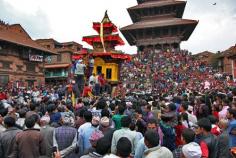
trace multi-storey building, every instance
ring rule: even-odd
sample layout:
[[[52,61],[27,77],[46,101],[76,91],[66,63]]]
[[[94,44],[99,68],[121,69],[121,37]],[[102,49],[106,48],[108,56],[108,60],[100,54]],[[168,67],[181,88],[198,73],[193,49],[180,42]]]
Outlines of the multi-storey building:
[[[207,65],[211,65],[212,59],[214,55],[214,53],[207,51],[206,51],[196,54],[193,55],[195,58],[203,63],[205,63]]]
[[[232,46],[230,48],[226,50],[221,53],[220,54],[218,58],[218,68],[220,72],[228,75],[232,75],[233,79],[234,78],[236,77],[236,45]]]
[[[82,49],[82,45],[75,42],[68,42],[60,43],[53,39],[37,39],[36,42],[46,48],[55,52],[57,52],[57,55],[49,56],[51,57],[47,58],[45,65],[45,79],[47,83],[55,83],[55,81],[60,82],[66,82],[72,77],[71,74],[72,56],[81,51]]]
[[[7,24],[0,20],[0,86],[5,86],[7,83],[9,86],[24,87],[30,87],[43,85],[45,83],[44,72],[44,60],[49,56],[55,54],[53,51],[45,48],[36,43],[24,29],[20,24],[15,24],[11,25]]]

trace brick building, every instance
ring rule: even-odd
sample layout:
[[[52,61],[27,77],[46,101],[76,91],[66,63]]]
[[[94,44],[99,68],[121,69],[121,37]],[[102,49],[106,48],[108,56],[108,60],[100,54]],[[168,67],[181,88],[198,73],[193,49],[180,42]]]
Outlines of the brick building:
[[[231,67],[231,71],[233,79],[235,79],[236,77],[236,43],[235,46],[230,47],[228,50],[228,52],[231,54],[228,56],[228,60],[230,60]]]
[[[82,45],[75,42],[67,42],[61,43],[53,39],[39,39],[35,41],[42,46],[52,51],[57,52],[57,55],[49,56],[51,57],[47,58],[45,65],[45,79],[47,83],[55,83],[56,80],[58,83],[62,82],[66,82],[69,78],[70,80],[70,73],[72,62],[72,55],[73,55],[82,50]]]
[[[3,86],[7,84],[10,86],[14,85],[18,87],[37,86],[43,85],[45,81],[44,74],[44,59],[48,56],[56,53],[43,47],[36,43],[29,35],[20,24],[16,24],[10,25],[6,24],[2,21],[0,21],[0,86]]]
[[[233,69],[231,68],[233,68],[232,64],[233,60],[231,60],[235,57],[233,57],[236,53],[236,45],[234,46],[232,46],[228,49],[220,53],[219,57],[218,58],[218,68],[221,73],[226,73],[224,74],[232,75],[233,73]]]
[[[214,54],[214,53],[207,51],[205,51],[194,55],[195,58],[208,65],[212,64],[211,63],[212,58]]]

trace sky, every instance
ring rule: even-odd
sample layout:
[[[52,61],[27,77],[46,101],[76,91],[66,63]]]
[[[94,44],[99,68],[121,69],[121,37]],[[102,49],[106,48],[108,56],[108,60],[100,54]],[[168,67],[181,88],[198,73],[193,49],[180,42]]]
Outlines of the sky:
[[[20,23],[33,39],[44,38],[53,38],[60,42],[74,41],[80,43],[85,47],[92,48],[84,42],[82,42],[82,37],[97,34],[92,28],[92,22],[100,22],[104,15],[105,10],[108,10],[108,14],[113,23],[119,28],[132,24],[132,22],[126,9],[127,8],[137,5],[137,0],[57,0],[0,0],[0,19],[10,24]],[[199,23],[189,40],[181,44],[181,49],[187,49],[194,54],[207,50],[214,52],[225,50],[236,43],[236,0],[188,0],[187,3],[183,18],[190,19],[199,20]],[[126,42],[125,46],[116,48],[130,54],[134,54],[137,50],[135,46],[130,47],[120,32],[121,37]]]

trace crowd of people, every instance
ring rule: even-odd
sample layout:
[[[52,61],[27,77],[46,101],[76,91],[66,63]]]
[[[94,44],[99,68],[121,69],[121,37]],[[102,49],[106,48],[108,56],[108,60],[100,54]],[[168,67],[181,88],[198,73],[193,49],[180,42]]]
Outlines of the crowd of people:
[[[123,83],[128,90],[134,92],[153,92],[153,91],[161,93],[170,94],[176,91],[178,91],[184,88],[194,91],[204,92],[205,89],[214,88],[223,90],[225,83],[228,87],[228,83],[216,77],[217,72],[213,70],[212,67],[208,66],[207,63],[201,61],[195,57],[191,55],[188,51],[176,51],[170,50],[164,51],[149,49],[147,48],[138,54],[133,56],[133,61],[129,62],[123,64],[122,69],[121,78]]]
[[[236,157],[236,90],[228,80],[214,76],[214,71],[206,65],[195,59],[185,51],[178,52],[145,50],[132,58],[132,62],[123,64],[121,74],[122,84],[118,85],[119,95],[112,95],[111,91],[107,91],[102,88],[96,91],[96,82],[101,87],[100,81],[93,75],[85,84],[85,88],[95,89],[88,92],[93,95],[85,95],[80,91],[74,104],[72,95],[79,83],[52,87],[48,86],[31,89],[0,88],[0,158],[59,158],[63,157],[68,158],[97,158],[101,157],[110,158],[127,158],[131,157],[138,158],[226,158]],[[95,84],[89,85],[93,79]]]

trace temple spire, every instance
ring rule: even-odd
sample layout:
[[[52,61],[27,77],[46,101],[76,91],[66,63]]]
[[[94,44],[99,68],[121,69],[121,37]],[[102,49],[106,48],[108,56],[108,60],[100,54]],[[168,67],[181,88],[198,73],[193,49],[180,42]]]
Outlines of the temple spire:
[[[108,23],[112,21],[110,20],[106,9],[104,17],[101,23]]]
[[[124,45],[124,42],[117,32],[118,32],[117,28],[111,21],[108,15],[107,11],[106,10],[103,18],[101,22],[94,22],[93,25],[93,29],[97,31],[98,35],[88,36],[84,36],[82,40],[82,41],[86,42],[90,45],[93,46],[94,50],[95,50],[98,52],[110,52],[111,50],[115,50],[115,46],[122,45]]]

